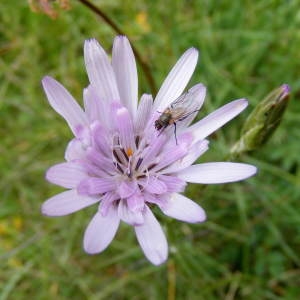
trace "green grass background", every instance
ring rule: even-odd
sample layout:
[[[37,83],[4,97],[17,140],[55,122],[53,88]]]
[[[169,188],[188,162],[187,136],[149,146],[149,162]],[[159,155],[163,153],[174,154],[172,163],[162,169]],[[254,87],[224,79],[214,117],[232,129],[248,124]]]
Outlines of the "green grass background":
[[[94,0],[128,35],[150,66],[158,87],[181,54],[191,46],[198,48],[202,56],[190,84],[201,82],[208,86],[208,95],[201,116],[234,99],[245,97],[249,99],[249,107],[244,113],[211,137],[211,150],[199,161],[222,161],[239,136],[239,130],[250,111],[271,90],[286,82],[292,88],[292,98],[282,123],[268,144],[250,155],[241,157],[240,161],[255,164],[259,169],[257,176],[249,180],[234,184],[209,186],[203,190],[196,185],[190,185],[186,194],[205,208],[208,216],[207,223],[192,225],[173,220],[156,213],[167,235],[170,247],[170,255],[167,263],[158,267],[153,266],[144,258],[131,228],[123,223],[109,249],[99,255],[89,256],[82,251],[83,232],[96,208],[92,207],[66,217],[48,218],[40,215],[40,207],[44,200],[62,190],[46,182],[44,176],[46,169],[53,164],[63,160],[64,147],[72,136],[66,124],[48,105],[40,83],[42,77],[47,74],[61,81],[81,103],[82,89],[88,84],[83,61],[82,45],[86,38],[96,37],[109,52],[115,32],[75,0],[71,0],[72,10],[60,12],[59,18],[53,20],[44,15],[31,12],[26,1],[0,1],[0,241],[0,300],[13,299],[187,299],[299,299],[300,291],[300,188],[300,172],[299,168],[300,138],[299,122],[300,110],[300,0],[280,1],[271,0],[257,1],[214,1],[170,0],[166,1]],[[144,74],[139,70],[139,94],[150,91]],[[141,12],[146,15],[149,28],[136,19]]]

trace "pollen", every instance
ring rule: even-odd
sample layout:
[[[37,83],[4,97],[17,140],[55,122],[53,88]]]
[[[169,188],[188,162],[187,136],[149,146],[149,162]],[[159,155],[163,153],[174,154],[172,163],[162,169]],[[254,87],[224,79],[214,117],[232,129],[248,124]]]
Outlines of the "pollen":
[[[127,156],[129,157],[133,155],[133,150],[130,148],[129,147],[126,151]]]

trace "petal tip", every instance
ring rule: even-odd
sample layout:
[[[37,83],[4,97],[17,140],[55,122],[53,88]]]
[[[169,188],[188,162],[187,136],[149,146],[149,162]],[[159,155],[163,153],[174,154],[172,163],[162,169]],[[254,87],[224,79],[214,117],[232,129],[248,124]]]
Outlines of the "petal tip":
[[[48,75],[47,75],[43,77],[41,81],[42,85],[44,89],[45,90],[51,87],[51,85],[55,84],[58,82],[55,79]]]
[[[246,107],[248,104],[248,99],[244,98],[243,98],[241,99],[240,100],[240,104]]]
[[[94,38],[89,38],[91,39],[86,39],[84,43],[84,49],[85,59],[87,59],[86,55],[89,53],[94,53],[92,52],[101,47],[100,46],[100,45],[98,41]]]
[[[56,166],[52,166],[46,170],[45,176],[45,180],[46,180],[51,183],[53,183],[53,175],[55,175],[55,173],[53,171],[55,167]]]
[[[289,94],[291,90],[290,86],[288,84],[284,84],[281,86],[285,94]]]
[[[231,103],[235,105],[232,106],[232,109],[237,109],[239,112],[240,113],[247,107],[249,103],[248,99],[244,98],[240,98],[242,99],[238,99],[231,102],[229,104]]]
[[[204,210],[203,210],[200,216],[199,217],[198,223],[201,223],[206,221],[207,220],[207,216]]]
[[[198,54],[199,52],[200,51],[196,48],[194,47],[192,47],[187,50],[187,51],[191,53]]]
[[[156,266],[158,266],[166,262],[166,261],[168,257],[168,256],[164,257],[159,257],[156,259],[155,260],[151,260],[151,263]]]
[[[188,49],[186,53],[194,58],[196,62],[197,62],[199,55],[199,50],[197,48],[193,47],[192,47]]]
[[[115,41],[119,40],[122,41],[127,42],[128,40],[127,36],[125,35],[120,34],[122,35],[118,35],[115,37]]]
[[[85,46],[90,44],[94,43],[98,44],[98,41],[94,38],[89,38],[85,40],[84,44]]]
[[[199,83],[197,84],[196,84],[188,90],[190,91],[188,92],[199,92],[206,93],[207,88],[206,87],[204,84],[200,83]]]
[[[52,215],[50,211],[49,211],[47,203],[46,202],[42,204],[40,209],[41,213],[45,216],[49,216],[48,217],[54,216],[53,213]]]
[[[251,167],[249,173],[251,174],[250,177],[256,175],[258,172],[258,168],[255,166],[250,165],[252,168]]]
[[[40,210],[43,215],[47,215],[44,207],[44,204],[42,204]]]
[[[51,168],[50,168],[46,171],[45,175],[45,179],[46,181],[51,182],[50,177],[51,179]]]
[[[101,252],[102,251],[98,251],[94,249],[89,245],[87,244],[89,243],[84,242],[83,245],[83,249],[87,254],[91,255],[95,255]]]
[[[42,83],[46,82],[52,79],[53,78],[48,75],[46,75],[42,78],[41,82],[42,80]]]

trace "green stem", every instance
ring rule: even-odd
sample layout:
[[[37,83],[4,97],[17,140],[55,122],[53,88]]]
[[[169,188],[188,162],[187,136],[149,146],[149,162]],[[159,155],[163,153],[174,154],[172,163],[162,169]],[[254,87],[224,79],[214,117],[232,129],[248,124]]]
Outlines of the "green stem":
[[[104,22],[114,30],[117,34],[121,35],[125,35],[127,36],[124,31],[120,29],[118,25],[99,8],[89,1],[87,0],[77,0],[91,10],[94,13],[103,19]],[[155,96],[157,92],[156,85],[149,66],[146,62],[142,57],[136,47],[131,43],[132,49],[135,55],[136,59],[140,65],[144,73],[152,93],[154,97]]]

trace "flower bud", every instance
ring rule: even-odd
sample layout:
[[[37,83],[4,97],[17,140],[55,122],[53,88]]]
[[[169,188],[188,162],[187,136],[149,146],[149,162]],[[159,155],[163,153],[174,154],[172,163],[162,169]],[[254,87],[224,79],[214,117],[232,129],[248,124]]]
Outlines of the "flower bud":
[[[284,84],[279,87],[267,95],[254,109],[245,122],[241,132],[241,136],[238,142],[232,147],[231,151],[231,155],[237,156],[245,152],[251,151],[256,149],[260,147],[267,142],[274,132],[280,123],[281,120],[287,106],[290,92],[290,87],[286,84]]]

